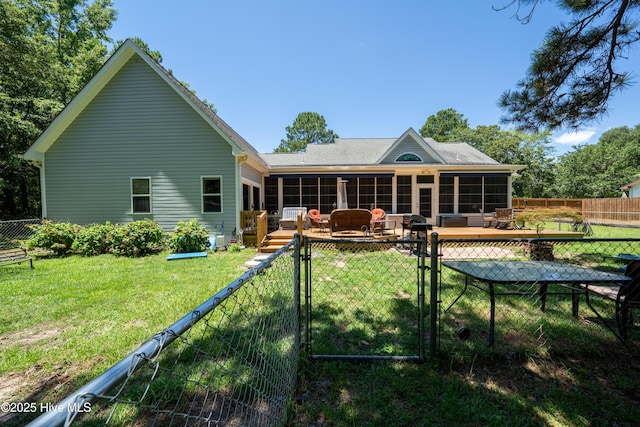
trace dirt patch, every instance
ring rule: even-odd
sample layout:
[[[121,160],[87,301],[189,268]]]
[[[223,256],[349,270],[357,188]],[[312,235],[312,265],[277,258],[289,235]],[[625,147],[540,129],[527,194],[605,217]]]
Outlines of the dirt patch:
[[[0,336],[0,346],[27,346],[34,343],[57,336],[62,332],[62,329],[53,325],[43,324],[35,327]]]

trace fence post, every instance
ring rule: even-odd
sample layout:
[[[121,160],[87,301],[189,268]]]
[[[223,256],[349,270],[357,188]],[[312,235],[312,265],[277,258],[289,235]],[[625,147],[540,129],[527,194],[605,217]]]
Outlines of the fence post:
[[[438,257],[438,233],[431,233],[431,262],[430,299],[430,356],[436,356],[437,330],[437,317],[439,300],[438,302],[438,286],[437,288],[439,270]]]
[[[424,361],[425,329],[425,272],[427,268],[426,263],[427,246],[426,241],[426,236],[421,239],[417,246],[419,259],[418,262],[419,269],[418,282],[418,299],[419,321],[419,354],[418,356],[420,361]]]
[[[302,258],[301,249],[301,237],[297,232],[294,236],[294,252],[293,256],[294,260],[294,300],[295,307],[298,323],[295,334],[296,346],[299,352],[301,342],[301,331],[300,327],[301,323],[301,284],[301,262]]]
[[[311,329],[310,325],[311,321],[311,288],[310,290],[311,282],[311,265],[310,261],[311,257],[311,247],[309,238],[304,239],[304,261],[305,271],[304,278],[305,282],[304,299],[305,297],[304,306],[304,322],[305,336],[303,344],[305,348],[305,356],[309,357],[311,353]]]

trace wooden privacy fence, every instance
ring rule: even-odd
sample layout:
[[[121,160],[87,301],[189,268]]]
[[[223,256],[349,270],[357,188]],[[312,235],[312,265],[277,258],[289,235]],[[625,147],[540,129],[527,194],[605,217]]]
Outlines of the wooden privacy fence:
[[[572,199],[550,198],[513,198],[512,203],[512,207],[516,209],[539,208],[558,208],[565,207],[574,208],[581,211],[583,206],[583,199]]]
[[[640,226],[640,198],[608,198],[604,199],[584,199],[582,207],[584,218],[595,224],[626,225]]]
[[[636,226],[640,226],[640,198],[610,198],[588,199],[564,199],[542,198],[514,198],[512,202],[513,208],[520,209],[551,208],[569,207],[574,208],[580,211],[584,219],[594,224]]]

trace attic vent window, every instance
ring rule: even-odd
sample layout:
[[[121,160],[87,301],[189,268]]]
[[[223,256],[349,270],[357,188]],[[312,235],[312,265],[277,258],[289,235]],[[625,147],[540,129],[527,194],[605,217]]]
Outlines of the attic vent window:
[[[398,162],[422,162],[422,159],[417,155],[413,153],[404,153],[397,157],[395,161]]]

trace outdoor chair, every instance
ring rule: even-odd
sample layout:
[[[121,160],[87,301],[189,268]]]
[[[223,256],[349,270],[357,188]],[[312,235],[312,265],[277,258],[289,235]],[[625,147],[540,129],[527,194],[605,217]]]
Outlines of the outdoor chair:
[[[298,214],[301,210],[303,216],[307,214],[307,207],[284,207],[280,221],[280,229],[291,230],[297,229]]]
[[[372,218],[371,216],[371,230],[375,232],[378,231],[382,231],[384,228],[383,223],[379,222],[384,220],[386,215],[385,211],[380,208],[376,208],[371,211]]]
[[[315,209],[311,209],[308,213],[308,217],[310,218],[312,228],[313,227],[320,228],[320,224],[322,220],[321,214],[319,210]]]
[[[494,212],[489,214],[488,214],[485,216],[483,216],[483,226],[484,228],[488,228],[491,227],[492,223],[496,221],[496,213]]]
[[[625,276],[630,277],[631,281],[619,286],[594,286],[586,284],[581,285],[585,290],[586,299],[589,306],[602,321],[617,335],[620,340],[624,341],[627,337],[628,329],[635,323],[635,311],[640,309],[640,260],[634,260],[629,263],[625,270]],[[590,300],[590,294],[596,295],[604,299],[612,300],[615,304],[615,320],[617,332],[610,328],[608,324],[592,306]]]
[[[515,221],[513,210],[512,208],[496,208],[495,213],[496,228],[506,229],[507,228],[517,228]]]

